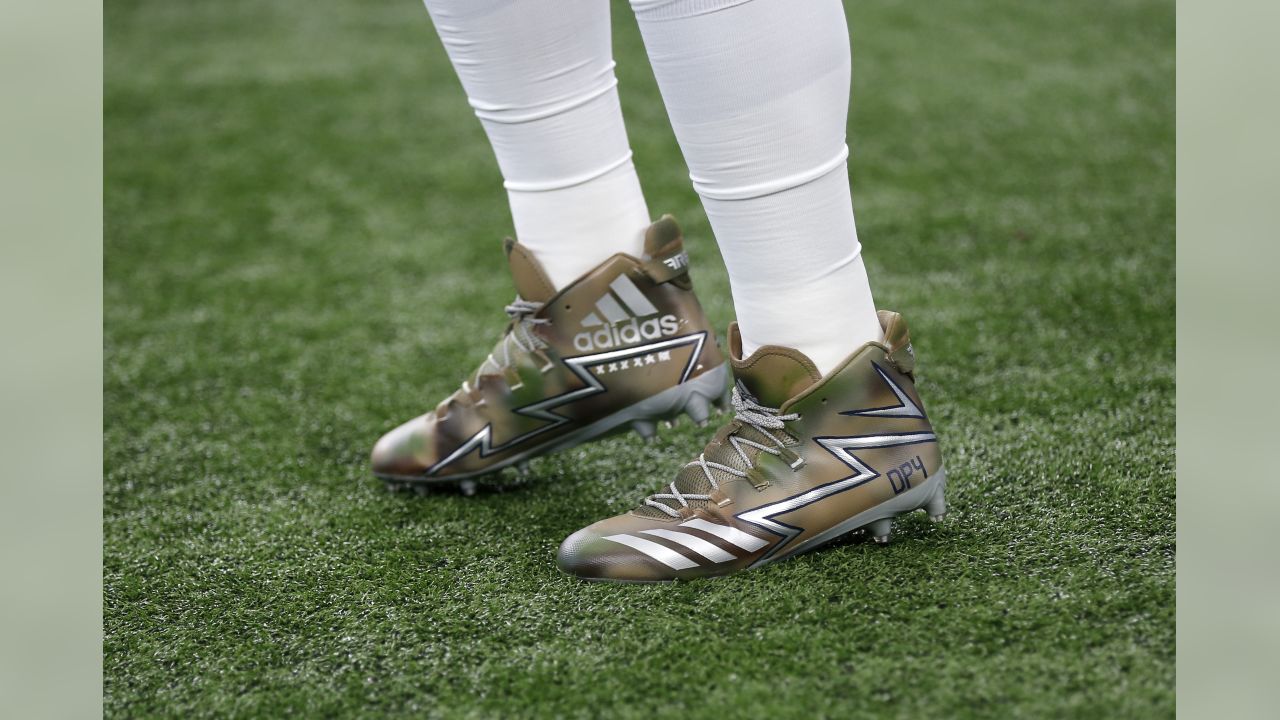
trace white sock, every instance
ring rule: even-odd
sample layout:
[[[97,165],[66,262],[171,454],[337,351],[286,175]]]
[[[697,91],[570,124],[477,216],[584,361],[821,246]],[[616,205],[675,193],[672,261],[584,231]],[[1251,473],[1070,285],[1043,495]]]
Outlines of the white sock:
[[[850,81],[850,48],[843,8],[839,0],[631,0],[670,119],[727,264],[745,355],[768,343],[805,352],[825,374],[866,341],[880,340],[882,335],[861,257],[850,198],[845,137]]]
[[[640,256],[650,217],[632,161],[616,88],[608,3],[601,0],[425,0],[426,6],[470,101],[492,144],[507,189],[517,239],[534,253],[558,289],[618,251]]]

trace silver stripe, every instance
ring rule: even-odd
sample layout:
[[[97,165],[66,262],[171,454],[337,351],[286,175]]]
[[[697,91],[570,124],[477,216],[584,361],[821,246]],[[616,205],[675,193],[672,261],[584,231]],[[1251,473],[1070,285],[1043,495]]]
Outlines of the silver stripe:
[[[873,362],[873,367],[897,398],[900,406],[847,412],[842,414],[858,416],[899,417],[906,418],[924,418],[923,412],[898,384],[894,382],[884,370]]]
[[[768,544],[765,540],[731,527],[708,522],[699,518],[695,518],[680,524],[684,527],[689,527],[715,535],[728,542],[747,551],[755,551]]]
[[[596,307],[601,313],[605,315],[610,324],[615,324],[631,317],[626,312],[610,294],[605,294],[596,303]]]
[[[642,317],[657,314],[658,310],[638,289],[626,275],[620,275],[609,285],[612,289],[635,316]]]
[[[623,534],[610,536],[604,538],[630,547],[674,569],[678,570],[696,567],[697,564],[683,555],[660,544],[644,539]]]
[[[736,557],[713,544],[702,539],[688,534],[662,529],[641,530],[642,533],[652,535],[666,539],[682,545],[713,562],[723,562],[735,559]]]
[[[858,449],[867,449],[882,448],[936,441],[935,435],[929,432],[894,434],[828,438],[817,439],[820,444],[830,450],[851,448]]]

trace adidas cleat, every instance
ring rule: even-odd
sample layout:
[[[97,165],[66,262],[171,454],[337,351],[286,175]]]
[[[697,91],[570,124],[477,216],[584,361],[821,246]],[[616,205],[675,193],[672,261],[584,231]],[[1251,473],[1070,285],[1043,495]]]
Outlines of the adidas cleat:
[[[498,471],[533,457],[572,447],[617,429],[630,427],[647,439],[654,437],[657,422],[686,412],[699,421],[708,417],[708,403],[719,401],[725,394],[729,372],[693,290],[679,226],[667,215],[646,231],[644,259],[618,253],[558,293],[528,249],[508,239],[505,248],[518,295],[506,311],[511,319],[501,340],[475,373],[435,409],[392,430],[379,440],[372,451],[372,472],[395,488],[439,483],[456,485],[469,495],[476,487],[469,479]]]
[[[557,559],[561,570],[585,579],[632,582],[661,581],[727,575],[816,548],[846,534],[863,529],[877,544],[889,542],[893,518],[922,508],[937,520],[945,513],[945,476],[938,442],[913,383],[914,357],[905,322],[896,313],[880,312],[885,340],[866,344],[824,378],[809,359],[795,350],[766,345],[744,360],[736,325],[729,328],[731,362],[737,381],[733,394],[734,418],[717,432],[698,458],[681,469],[671,484],[628,513],[595,523],[565,539]]]

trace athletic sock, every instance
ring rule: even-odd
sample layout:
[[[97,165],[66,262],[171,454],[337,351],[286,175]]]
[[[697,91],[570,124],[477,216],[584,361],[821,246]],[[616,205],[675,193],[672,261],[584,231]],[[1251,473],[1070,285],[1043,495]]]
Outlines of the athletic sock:
[[[624,252],[639,256],[650,217],[632,161],[616,88],[608,3],[600,0],[425,0],[426,6],[471,103],[488,136],[504,178],[517,239],[536,256],[557,288],[562,288],[615,252]]]
[[[843,7],[838,0],[631,0],[670,119],[726,262],[745,355],[768,343],[803,351],[825,374],[865,341],[881,340],[881,331],[862,261],[850,198],[845,137],[850,81],[850,49]]]

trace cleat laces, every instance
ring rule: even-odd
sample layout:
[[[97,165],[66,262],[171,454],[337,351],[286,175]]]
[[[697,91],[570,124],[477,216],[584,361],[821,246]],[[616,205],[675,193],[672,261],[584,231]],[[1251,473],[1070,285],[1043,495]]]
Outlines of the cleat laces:
[[[504,309],[506,313],[511,319],[511,330],[504,339],[503,347],[504,351],[508,350],[507,339],[514,339],[516,345],[526,352],[531,353],[539,349],[549,347],[547,343],[533,331],[534,326],[549,324],[550,319],[533,317],[543,307],[543,303],[528,301],[523,299],[517,295],[513,302],[507,305]],[[508,353],[504,360],[508,365],[510,361]]]
[[[534,330],[535,326],[549,324],[549,319],[535,317],[536,313],[543,307],[543,303],[525,300],[517,295],[515,299],[503,309],[511,319],[509,328],[495,352],[501,356],[501,361],[491,352],[475,373],[475,382],[484,374],[502,374],[503,369],[512,365],[511,347],[513,343],[520,351],[531,354],[549,346]]]
[[[685,469],[695,467],[700,469],[708,482],[712,491],[719,489],[720,483],[712,471],[717,470],[736,478],[745,478],[754,465],[744,447],[750,447],[775,456],[780,456],[786,446],[785,442],[771,431],[784,429],[786,422],[799,419],[799,413],[781,414],[780,409],[761,405],[739,381],[732,390],[731,401],[735,413],[734,420],[744,426],[753,428],[773,444],[769,445],[739,436],[737,430],[728,436],[728,444],[736,452],[746,469],[741,469],[707,459],[704,450],[697,459],[685,465]],[[677,486],[677,480],[668,485],[669,492],[652,494],[644,500],[644,505],[655,508],[672,517],[679,517],[681,513],[674,507],[687,508],[690,500],[711,501],[710,493],[684,493]]]

